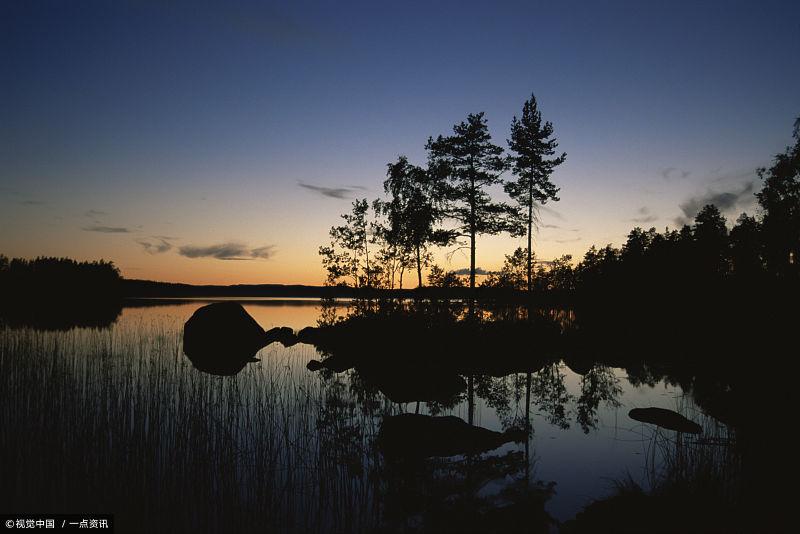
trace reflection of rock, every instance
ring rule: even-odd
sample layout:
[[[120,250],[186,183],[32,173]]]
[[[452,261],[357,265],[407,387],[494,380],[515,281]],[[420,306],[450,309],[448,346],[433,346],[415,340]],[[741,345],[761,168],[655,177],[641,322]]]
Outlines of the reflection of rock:
[[[294,343],[294,336],[289,328],[275,328],[265,333],[258,323],[250,316],[240,304],[232,302],[220,302],[201,307],[185,322],[183,344],[184,352],[196,368],[205,372],[218,375],[233,375],[242,370],[247,363],[257,361],[254,356],[261,348],[274,341],[280,341],[285,344]]]
[[[464,379],[459,375],[436,372],[417,371],[412,369],[398,372],[391,370],[367,379],[375,385],[387,398],[396,403],[419,402],[446,401],[467,389],[467,385]]]
[[[458,417],[452,416],[437,417],[413,414],[402,414],[384,418],[378,437],[378,443],[385,456],[398,458],[407,457],[413,458],[444,457],[465,454],[476,454],[494,449],[507,442],[524,440],[528,437],[525,432],[520,430],[509,430],[502,433],[470,425]]]
[[[630,410],[629,415],[630,418],[640,422],[653,424],[666,429],[686,433],[698,434],[702,432],[701,426],[678,413],[671,410],[654,407],[648,408],[637,408]]]

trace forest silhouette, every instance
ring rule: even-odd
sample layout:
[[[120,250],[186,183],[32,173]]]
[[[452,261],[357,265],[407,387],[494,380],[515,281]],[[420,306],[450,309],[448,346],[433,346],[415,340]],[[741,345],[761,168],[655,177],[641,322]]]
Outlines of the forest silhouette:
[[[507,255],[502,268],[486,276],[480,288],[484,296],[510,295],[525,289],[530,294],[562,293],[589,299],[606,296],[640,297],[653,294],[674,299],[701,293],[798,284],[800,269],[800,119],[794,124],[794,145],[774,157],[773,166],[756,170],[763,186],[755,195],[759,207],[756,215],[741,214],[730,227],[717,205],[703,205],[692,221],[676,229],[632,228],[623,246],[592,246],[576,264],[570,254],[547,262],[537,262],[531,236],[537,221],[536,210],[549,200],[558,201],[558,189],[549,178],[557,166],[565,161],[566,153],[553,158],[557,146],[551,122],[543,122],[533,95],[525,104],[521,121],[515,117],[511,126],[510,155],[492,143],[484,113],[470,114],[467,120],[454,126],[452,136],[431,138],[427,141],[428,167],[413,166],[404,155],[389,165],[384,188],[389,200],[354,200],[351,213],[342,214],[345,224],[330,228],[331,244],[318,249],[327,273],[326,284],[367,289],[402,289],[406,271],[416,270],[418,288],[423,288],[422,268],[428,268],[427,286],[454,290],[451,295],[464,296],[456,288],[476,289],[476,235],[507,233],[516,237],[527,233],[528,245]],[[468,280],[431,262],[433,247],[469,248],[470,264]],[[490,197],[489,187],[501,184],[516,204],[497,202]],[[499,176],[511,167],[517,179],[505,181]]]

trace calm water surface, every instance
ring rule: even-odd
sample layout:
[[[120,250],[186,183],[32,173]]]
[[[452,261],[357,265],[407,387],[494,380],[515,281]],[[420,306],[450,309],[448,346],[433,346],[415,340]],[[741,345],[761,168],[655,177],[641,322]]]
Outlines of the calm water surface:
[[[607,368],[608,387],[616,390],[612,400],[601,401],[597,407],[594,424],[585,429],[575,421],[576,401],[581,397],[583,377],[561,362],[556,371],[561,374],[570,400],[565,407],[566,425],[554,424],[547,415],[536,408],[537,399],[533,398],[532,424],[534,429],[529,445],[532,474],[538,480],[556,482],[555,493],[546,506],[547,511],[558,520],[570,519],[591,500],[606,496],[613,488],[613,482],[630,476],[644,488],[648,487],[653,467],[653,435],[656,428],[632,420],[627,415],[630,409],[640,407],[662,407],[677,411],[693,419],[703,416],[678,386],[661,382],[651,385],[632,385],[623,369]],[[309,326],[316,326],[322,310],[320,304],[313,300],[294,300],[262,299],[263,302],[249,301],[244,304],[245,309],[266,329],[287,325],[296,330]],[[114,328],[163,328],[179,330],[195,310],[208,302],[200,299],[196,302],[140,308],[125,308]],[[305,367],[309,360],[322,358],[313,347],[302,345],[286,348],[273,343],[258,354],[259,362],[248,365],[249,370],[256,373],[278,366],[289,367],[294,378],[308,372]],[[501,414],[479,397],[476,403],[475,424],[497,431],[504,430],[501,419],[508,419],[508,414]],[[436,415],[455,415],[467,420],[466,400],[451,409],[440,411]],[[523,394],[520,399],[511,399],[511,412],[521,416],[525,399]],[[525,449],[522,445],[506,444],[492,453],[498,454]],[[415,411],[413,404],[396,409]],[[247,380],[249,375],[245,374],[231,380]],[[199,372],[187,365],[185,373]],[[510,382],[516,378],[522,383],[523,377],[505,377]],[[429,413],[424,404],[419,413]],[[337,311],[346,312],[346,304]]]
[[[301,343],[287,348],[275,342],[257,353],[258,361],[246,365],[242,372],[230,377],[209,376],[194,368],[180,350],[183,322],[208,300],[128,306],[108,329],[81,329],[33,334],[14,328],[0,331],[8,348],[28,343],[70,361],[69,367],[90,391],[94,382],[86,375],[109,372],[108,382],[118,388],[143,371],[150,376],[143,387],[175,408],[147,408],[146,429],[152,418],[159,417],[158,431],[167,433],[181,427],[181,402],[176,392],[198,391],[209,400],[208,409],[224,427],[226,417],[236,422],[228,430],[240,464],[223,466],[237,473],[235,479],[239,485],[276,484],[285,498],[272,504],[272,512],[294,518],[276,525],[287,530],[311,528],[311,515],[316,529],[371,526],[371,515],[391,491],[377,466],[381,460],[374,443],[383,417],[404,412],[454,416],[469,420],[467,395],[452,403],[393,403],[378,392],[366,390],[352,370],[341,373],[308,371],[308,361],[325,359],[313,346]],[[674,410],[701,424],[713,435],[725,437],[726,427],[701,412],[679,386],[660,381],[640,385],[622,369],[592,365],[572,370],[563,360],[533,374],[528,392],[525,373],[499,377],[475,377],[474,425],[501,432],[524,422],[526,394],[530,395],[531,432],[527,443],[507,443],[483,456],[503,457],[514,452],[521,465],[482,476],[473,489],[478,496],[502,503],[503,490],[524,478],[554,489],[544,508],[559,523],[574,517],[587,503],[610,495],[618,481],[631,479],[646,490],[658,475],[665,443],[675,443],[675,434],[628,418],[630,408],[661,407]],[[316,300],[250,299],[242,304],[264,329],[286,325],[296,331],[316,324],[324,314],[347,314],[346,301],[333,312]],[[262,465],[273,461],[277,483],[267,481],[252,472],[252,465]],[[120,410],[136,411],[137,393],[119,394]],[[157,458],[168,457],[177,445],[174,436],[158,445]],[[260,494],[248,486],[237,498],[258,500]],[[102,354],[115,353],[113,364],[82,360],[105,358]],[[322,471],[340,473],[342,478],[328,487],[330,475],[321,476]],[[269,412],[269,422],[256,421],[260,412]],[[329,458],[321,453],[336,448]]]

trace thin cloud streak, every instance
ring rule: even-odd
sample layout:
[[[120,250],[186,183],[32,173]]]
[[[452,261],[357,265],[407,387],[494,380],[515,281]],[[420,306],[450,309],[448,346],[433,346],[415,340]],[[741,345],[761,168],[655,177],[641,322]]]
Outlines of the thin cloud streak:
[[[563,221],[567,219],[562,214],[554,209],[544,205],[540,205],[536,207],[540,211],[548,214],[554,217],[559,220]]]
[[[265,245],[267,246],[258,247],[251,250],[251,255],[253,258],[268,259],[274,256],[275,252],[275,245]]]
[[[183,246],[178,249],[178,254],[188,258],[196,259],[201,258],[212,258],[222,260],[237,260],[270,259],[274,254],[275,245],[267,245],[251,249],[247,245],[236,242],[223,243],[206,246],[189,245]]]
[[[132,231],[128,228],[124,227],[117,227],[97,225],[82,228],[83,231],[105,233],[129,233]]]
[[[154,241],[150,240],[138,240],[136,241],[139,245],[143,247],[144,251],[149,254],[154,255],[163,253],[167,252],[173,248],[173,245],[164,239],[158,239]]]
[[[347,186],[335,188],[315,185],[302,182],[299,182],[298,186],[330,198],[341,199],[353,199],[357,191],[363,191],[368,189],[362,186]]]
[[[675,167],[668,167],[659,171],[660,176],[665,180],[669,180],[673,178],[679,178],[684,179],[690,176],[692,172]]]

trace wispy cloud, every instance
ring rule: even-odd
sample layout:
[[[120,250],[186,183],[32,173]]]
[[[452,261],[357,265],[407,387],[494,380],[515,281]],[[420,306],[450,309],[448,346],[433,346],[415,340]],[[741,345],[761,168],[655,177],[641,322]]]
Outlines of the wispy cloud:
[[[557,219],[562,221],[566,220],[564,216],[561,213],[554,209],[544,205],[539,205],[537,209],[542,212],[549,214]]]
[[[272,257],[275,253],[275,245],[268,245],[264,246],[255,248],[250,251],[253,258],[268,259]]]
[[[179,248],[178,253],[183,256],[190,258],[213,258],[223,260],[239,260],[262,259],[268,259],[274,255],[275,249],[274,245],[266,245],[261,247],[251,248],[244,244],[236,242],[228,242],[207,246],[187,245]]]
[[[652,213],[647,206],[642,206],[637,212],[639,216],[629,219],[629,220],[636,223],[650,223],[658,220],[658,216]]]
[[[556,239],[554,241],[559,244],[570,243],[574,242],[581,241],[582,237],[576,237],[572,238]]]
[[[43,205],[47,203],[39,200],[27,199],[22,201],[19,204],[32,206],[37,205]]]
[[[665,180],[671,180],[669,179],[679,178],[684,179],[690,176],[691,172],[686,170],[675,167],[667,167],[659,171],[660,176]]]
[[[745,180],[752,180],[756,174],[755,170],[756,166],[752,168],[742,168],[730,170],[725,170],[721,167],[716,168],[708,173],[707,179],[712,182],[716,183],[725,182],[741,182]]]
[[[347,199],[354,198],[355,194],[360,191],[366,191],[366,187],[354,185],[338,187],[329,187],[321,186],[299,182],[299,186],[327,197],[339,199]]]
[[[143,247],[144,251],[152,255],[168,252],[174,246],[165,239],[159,238],[153,238],[151,239],[143,239],[135,241]]]
[[[128,228],[124,227],[118,227],[98,225],[94,225],[90,226],[81,228],[84,231],[104,233],[129,233],[132,231]]]
[[[87,210],[84,214],[86,217],[95,219],[99,217],[107,215],[108,213],[104,211],[100,210],[90,209],[91,210]]]
[[[756,202],[753,194],[754,190],[754,182],[750,181],[742,185],[739,190],[721,192],[717,191],[709,190],[702,194],[690,198],[679,205],[683,214],[675,219],[675,224],[680,226],[691,223],[702,207],[708,204],[713,204],[723,213],[746,207]]]

